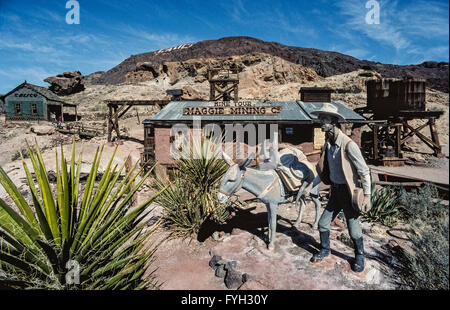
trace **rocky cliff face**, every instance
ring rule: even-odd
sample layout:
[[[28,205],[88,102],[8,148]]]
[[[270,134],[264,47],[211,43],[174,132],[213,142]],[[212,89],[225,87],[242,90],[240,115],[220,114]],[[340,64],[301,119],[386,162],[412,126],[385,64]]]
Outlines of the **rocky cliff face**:
[[[256,54],[265,54],[280,58],[287,62],[312,69],[321,77],[326,77],[351,72],[360,69],[377,71],[384,77],[393,77],[402,78],[406,76],[414,76],[427,79],[429,87],[443,91],[448,92],[449,88],[448,84],[449,64],[445,62],[425,62],[419,65],[410,65],[404,66],[385,64],[357,59],[353,57],[335,52],[331,52],[314,49],[288,46],[273,42],[265,42],[258,39],[247,37],[229,37],[216,40],[201,41],[195,44],[190,44],[164,50],[156,51],[132,56],[117,66],[108,71],[90,78],[90,83],[104,85],[125,83],[134,79],[142,80],[155,78],[163,72],[173,76],[178,69],[173,67],[172,63],[185,63],[194,59],[224,58]],[[188,74],[195,74],[190,70]]]
[[[321,79],[314,70],[286,61],[280,58],[266,54],[249,54],[241,56],[222,57],[199,59],[190,59],[186,61],[178,62],[162,62],[161,64],[150,62],[138,62],[134,70],[125,74],[125,84],[134,84],[154,80],[154,79],[167,77],[171,86],[182,80],[189,78],[193,78],[194,83],[202,83],[207,81],[207,76],[208,68],[212,68],[227,67],[236,69],[240,74],[240,83],[245,86],[263,82],[268,82],[268,84],[276,84],[280,85],[290,83],[302,83],[310,81],[315,81]]]

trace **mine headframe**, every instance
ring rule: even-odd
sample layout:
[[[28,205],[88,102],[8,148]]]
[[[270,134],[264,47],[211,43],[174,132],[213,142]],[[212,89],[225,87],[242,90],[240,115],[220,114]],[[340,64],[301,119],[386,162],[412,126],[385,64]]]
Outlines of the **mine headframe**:
[[[238,91],[239,77],[238,68],[214,68],[212,69],[208,69],[208,80],[210,84],[210,101],[230,101],[234,100],[236,103],[239,99]]]

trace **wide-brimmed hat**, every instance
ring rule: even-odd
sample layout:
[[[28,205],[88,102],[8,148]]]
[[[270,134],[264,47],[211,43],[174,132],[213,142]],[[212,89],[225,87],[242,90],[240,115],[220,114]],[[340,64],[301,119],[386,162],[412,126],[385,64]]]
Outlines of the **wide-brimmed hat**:
[[[316,115],[314,116],[320,117],[320,115],[329,115],[334,117],[341,121],[345,120],[343,116],[342,115],[338,113],[338,108],[334,105],[330,103],[326,102],[325,103],[324,102],[320,108],[320,109],[312,111],[311,114]]]

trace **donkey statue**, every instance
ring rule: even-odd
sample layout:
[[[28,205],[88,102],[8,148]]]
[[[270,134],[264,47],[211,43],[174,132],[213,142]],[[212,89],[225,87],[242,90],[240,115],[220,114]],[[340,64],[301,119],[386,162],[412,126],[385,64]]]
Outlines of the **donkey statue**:
[[[275,169],[266,169],[262,170],[248,167],[254,156],[253,152],[241,165],[236,164],[228,154],[222,152],[222,158],[230,167],[221,179],[220,186],[217,196],[219,203],[225,203],[232,196],[242,188],[253,194],[261,201],[266,204],[268,212],[268,226],[269,230],[268,237],[268,249],[274,251],[277,220],[277,210],[280,203],[287,203],[296,194],[287,190]],[[312,175],[305,173],[305,178],[296,196],[295,203],[298,204],[300,199],[298,218],[292,226],[296,227],[300,224],[302,216],[302,206],[305,202],[304,201],[303,193],[307,186],[313,183],[313,190],[311,190],[311,197],[316,207],[316,219],[314,225],[317,226],[319,212],[321,204],[318,198],[318,184],[320,180]]]

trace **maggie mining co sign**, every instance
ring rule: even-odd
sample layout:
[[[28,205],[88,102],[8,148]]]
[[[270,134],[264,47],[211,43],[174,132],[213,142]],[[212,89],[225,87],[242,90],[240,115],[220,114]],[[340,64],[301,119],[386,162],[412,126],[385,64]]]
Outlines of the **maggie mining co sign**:
[[[242,101],[236,102],[218,102],[211,103],[211,106],[188,106],[183,109],[183,115],[188,116],[207,116],[230,115],[247,115],[270,116],[278,116],[282,110],[282,106],[258,106],[251,102]]]

